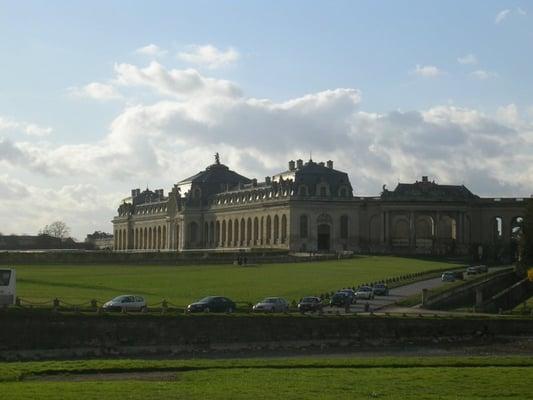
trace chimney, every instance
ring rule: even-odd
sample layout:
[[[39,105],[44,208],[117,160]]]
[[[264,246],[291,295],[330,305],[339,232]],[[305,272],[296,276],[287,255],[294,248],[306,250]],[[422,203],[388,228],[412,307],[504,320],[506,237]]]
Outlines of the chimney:
[[[325,163],[323,162],[319,162],[318,164],[323,167],[325,166]]]
[[[295,161],[291,160],[290,162],[289,160],[288,166],[290,171],[296,170],[295,169]]]
[[[131,191],[131,195],[132,199],[136,197],[140,194],[140,189],[132,189]]]
[[[253,179],[252,180],[252,185],[253,187],[257,187],[257,179],[255,178]]]
[[[329,169],[333,169],[333,162],[332,160],[328,160],[327,162],[327,166]]]
[[[422,176],[422,182],[426,182],[427,184],[428,180],[428,176]]]
[[[301,169],[303,166],[303,160],[301,159],[299,159],[296,161],[297,169]]]
[[[265,182],[266,184],[270,184],[271,183],[271,179],[268,175],[266,178],[265,176]]]

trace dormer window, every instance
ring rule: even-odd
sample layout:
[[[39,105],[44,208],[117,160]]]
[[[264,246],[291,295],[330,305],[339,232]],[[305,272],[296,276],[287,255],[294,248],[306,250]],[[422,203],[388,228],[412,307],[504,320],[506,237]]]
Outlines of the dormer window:
[[[339,191],[338,196],[341,197],[348,197],[348,189],[344,186],[339,189]]]
[[[200,199],[202,193],[200,188],[195,188],[193,192],[193,199]]]

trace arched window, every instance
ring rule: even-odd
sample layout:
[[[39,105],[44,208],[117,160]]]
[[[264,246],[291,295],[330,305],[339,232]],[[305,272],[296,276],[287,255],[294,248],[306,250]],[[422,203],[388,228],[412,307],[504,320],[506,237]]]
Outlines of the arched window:
[[[235,246],[238,246],[239,242],[239,223],[237,219],[235,220],[234,221],[234,242]]]
[[[340,238],[343,239],[348,239],[349,231],[349,220],[347,215],[342,215],[340,218]]]
[[[301,215],[300,218],[300,238],[302,239],[306,239],[308,236],[308,219],[307,215]]]
[[[303,196],[308,196],[308,187],[305,185],[300,185],[298,189],[298,195]]]
[[[271,243],[272,237],[272,223],[270,215],[268,215],[266,221],[266,243],[269,244]]]
[[[222,241],[222,246],[226,246],[226,220],[222,221],[221,229]]]
[[[250,218],[248,218],[247,223],[246,244],[249,245],[250,245],[252,238],[252,219]]]
[[[277,243],[279,239],[279,219],[278,215],[275,215],[274,218],[274,243]]]
[[[198,239],[198,224],[194,221],[189,223],[189,242],[191,245],[195,245],[197,243]]]
[[[287,235],[287,218],[285,214],[283,214],[281,220],[281,243],[286,243]]]

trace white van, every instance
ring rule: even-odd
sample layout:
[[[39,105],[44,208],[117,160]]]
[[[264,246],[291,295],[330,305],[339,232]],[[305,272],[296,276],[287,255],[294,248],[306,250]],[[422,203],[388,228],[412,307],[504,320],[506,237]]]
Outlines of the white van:
[[[5,305],[10,305],[15,304],[16,296],[16,273],[14,269],[0,269],[0,306]]]

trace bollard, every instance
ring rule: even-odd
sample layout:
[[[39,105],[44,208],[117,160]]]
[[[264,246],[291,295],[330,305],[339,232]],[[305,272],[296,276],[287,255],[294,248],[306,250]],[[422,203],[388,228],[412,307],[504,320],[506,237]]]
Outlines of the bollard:
[[[56,297],[53,301],[53,310],[56,311],[58,310],[60,303],[59,299],[57,298]]]
[[[97,301],[96,299],[92,299],[90,303],[91,304],[91,308],[94,310],[98,309],[97,308]]]
[[[162,314],[165,314],[167,312],[168,308],[168,304],[166,300],[167,299],[163,299],[162,304]]]
[[[17,295],[15,302],[16,306],[20,307],[21,305],[21,300]]]

